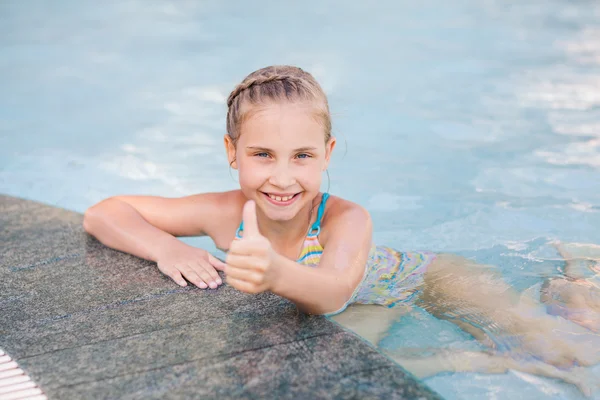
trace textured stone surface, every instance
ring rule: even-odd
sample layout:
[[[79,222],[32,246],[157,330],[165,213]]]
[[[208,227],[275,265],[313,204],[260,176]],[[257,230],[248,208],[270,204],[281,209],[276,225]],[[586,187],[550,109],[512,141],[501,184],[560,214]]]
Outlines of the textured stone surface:
[[[13,197],[0,196],[0,344],[42,388],[50,399],[86,398],[364,398],[439,398],[392,362],[355,336],[322,317],[300,314],[290,302],[271,294],[247,295],[225,285],[215,290],[178,287],[156,269],[154,264],[105,247],[84,232],[80,214]]]

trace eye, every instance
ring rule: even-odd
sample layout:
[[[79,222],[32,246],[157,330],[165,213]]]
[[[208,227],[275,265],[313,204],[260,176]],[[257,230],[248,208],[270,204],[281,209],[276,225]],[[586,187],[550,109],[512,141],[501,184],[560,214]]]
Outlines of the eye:
[[[265,158],[269,156],[268,153],[264,152],[259,152],[261,153],[256,153],[255,156],[261,158]]]
[[[308,154],[304,153],[301,153],[297,155],[297,158],[302,159],[311,158],[312,156]]]

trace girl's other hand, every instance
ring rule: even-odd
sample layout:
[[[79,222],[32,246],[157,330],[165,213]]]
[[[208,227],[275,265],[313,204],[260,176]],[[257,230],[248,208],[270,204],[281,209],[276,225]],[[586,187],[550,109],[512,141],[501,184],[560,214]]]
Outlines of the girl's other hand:
[[[214,289],[221,285],[222,281],[216,270],[224,271],[226,265],[205,250],[193,247],[179,241],[166,245],[157,260],[157,264],[160,271],[164,274],[168,276],[180,286],[187,286],[186,280],[198,287],[204,289],[208,287]]]
[[[256,206],[254,201],[249,201],[244,205],[243,214],[243,220],[244,226],[242,239],[238,240],[234,240],[231,244],[226,260],[226,268],[227,282],[235,288],[243,292],[250,293],[259,293],[271,289],[275,279],[275,274],[274,261],[276,254],[273,250],[268,239],[260,234],[258,227],[256,212]]]

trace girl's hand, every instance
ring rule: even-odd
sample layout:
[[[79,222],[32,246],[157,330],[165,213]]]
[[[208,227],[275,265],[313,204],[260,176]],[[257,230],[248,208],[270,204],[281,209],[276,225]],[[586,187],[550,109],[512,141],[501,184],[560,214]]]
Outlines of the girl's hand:
[[[243,218],[244,226],[242,239],[234,240],[231,244],[226,260],[226,267],[225,272],[227,276],[227,282],[235,288],[243,292],[250,293],[258,293],[272,289],[275,278],[275,260],[277,255],[272,248],[268,239],[261,235],[258,228],[256,212],[256,205],[254,201],[250,200],[244,205],[243,214]]]
[[[210,254],[205,250],[193,247],[179,241],[170,244],[163,249],[157,261],[158,268],[164,274],[168,276],[180,286],[187,286],[186,280],[203,289],[209,287],[214,289],[221,285],[222,281],[216,270],[224,271],[225,264]]]

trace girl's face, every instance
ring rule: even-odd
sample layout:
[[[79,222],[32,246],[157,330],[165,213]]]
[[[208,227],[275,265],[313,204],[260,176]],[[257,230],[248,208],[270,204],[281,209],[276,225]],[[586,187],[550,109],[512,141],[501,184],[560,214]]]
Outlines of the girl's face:
[[[229,136],[225,134],[225,140],[229,161],[233,168],[238,169],[241,189],[247,198],[255,200],[258,208],[271,220],[282,221],[291,220],[316,197],[320,190],[322,172],[327,168],[331,153],[336,143],[333,137],[325,145],[323,128],[314,115],[314,107],[304,104],[272,104],[255,111],[242,125],[237,147],[234,147]]]

